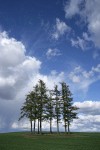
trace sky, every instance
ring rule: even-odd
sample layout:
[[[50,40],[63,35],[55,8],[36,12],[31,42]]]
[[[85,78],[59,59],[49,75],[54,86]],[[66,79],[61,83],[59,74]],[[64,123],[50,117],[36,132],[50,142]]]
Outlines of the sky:
[[[29,91],[33,89],[33,86],[41,79],[46,83],[48,88],[53,88],[55,84],[58,84],[63,81],[69,85],[70,89],[73,94],[73,103],[80,108],[78,111],[79,120],[74,120],[71,126],[71,131],[89,131],[100,132],[100,96],[99,92],[100,86],[100,0],[41,0],[19,0],[0,0],[0,132],[7,132],[25,130],[30,128],[29,122],[25,119],[19,122],[18,121],[20,114],[20,109],[22,105],[25,100],[25,96]],[[49,128],[49,124],[44,122],[43,129],[46,130]],[[54,131],[56,127],[56,123],[54,119],[53,124]],[[62,122],[59,129],[63,130],[63,124]]]

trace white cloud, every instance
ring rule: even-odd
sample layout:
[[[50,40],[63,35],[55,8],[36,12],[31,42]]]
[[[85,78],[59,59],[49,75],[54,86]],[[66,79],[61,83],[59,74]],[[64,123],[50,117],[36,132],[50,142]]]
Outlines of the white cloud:
[[[89,37],[89,35],[85,32],[83,32],[82,37],[77,36],[76,39],[71,38],[71,42],[72,46],[77,47],[75,48],[80,48],[84,51],[89,49],[92,47],[89,45],[91,41],[91,37]]]
[[[9,38],[6,32],[5,31],[1,33],[0,34],[0,67],[9,67],[7,66],[11,67],[15,66],[23,62],[25,58],[25,50],[26,52],[24,45],[20,42],[16,40],[13,38]],[[5,60],[6,58],[6,62]]]
[[[79,37],[77,37],[76,41],[75,39],[71,39],[71,42],[72,46],[76,47],[77,48],[81,48],[83,51],[87,49],[86,45],[86,41],[83,39]]]
[[[88,30],[89,36],[90,34],[89,40],[90,42],[90,40],[93,41],[96,47],[100,48],[100,1],[98,0],[85,0],[87,1],[81,0],[70,0],[68,4],[67,2],[64,8],[65,12],[65,17],[67,18],[71,18],[75,15],[77,14],[78,15],[81,17],[82,20],[83,18],[84,24],[85,22]],[[85,7],[82,7],[83,6]]]
[[[75,15],[80,13],[80,4],[81,4],[83,0],[71,0],[68,2],[66,2],[66,4],[64,8],[65,12],[65,17],[67,18],[71,18]]]
[[[78,113],[79,119],[74,121],[71,127],[72,130],[82,131],[85,132],[90,132],[88,131],[92,132],[99,131],[100,133],[100,101],[85,101],[81,102],[76,102],[73,104],[80,108],[78,111],[79,115]]]
[[[30,57],[25,55],[26,50],[22,42],[17,41],[16,39],[12,38],[9,37],[6,32],[2,32],[1,34],[0,32],[0,98],[5,99],[13,99],[16,95],[19,89],[20,91],[21,89],[21,88],[28,84],[31,75],[36,74],[39,70],[41,66],[41,62],[34,57]]]
[[[22,125],[17,125],[21,107],[26,95],[28,91],[30,91],[40,78],[41,79],[47,84],[47,87],[51,89],[54,85],[54,84],[58,84],[60,82],[65,81],[65,76],[64,72],[58,73],[57,72],[53,70],[49,75],[44,75],[40,73],[41,66],[41,62],[34,57],[31,57],[25,54],[26,49],[25,48],[22,42],[15,40],[17,39],[11,38],[9,37],[6,32],[2,32],[4,33],[0,33],[0,58],[1,56],[0,63],[0,132],[3,131],[9,131],[13,128],[19,128],[24,126]],[[87,85],[84,87],[86,87],[93,83],[94,82],[100,79],[100,65],[96,66],[98,67],[92,67],[92,69],[88,72],[84,70],[80,67],[74,68],[76,69],[72,72],[71,72],[69,77],[73,84],[79,84],[81,89],[83,89],[82,84],[83,83]],[[26,124],[25,128],[27,128],[28,127],[28,123],[24,123]],[[98,116],[96,120],[98,124]],[[53,124],[55,128],[55,123],[53,123]],[[3,57],[4,59],[1,58]]]
[[[62,55],[60,51],[61,50],[59,50],[55,48],[53,49],[49,48],[46,54],[47,58],[49,58]]]
[[[100,65],[99,63],[96,67],[92,67],[90,71],[87,71],[83,69],[83,68],[79,66],[74,68],[74,70],[70,72],[68,76],[70,84],[71,83],[72,83],[72,87],[75,88],[75,90],[76,92],[76,88],[77,90],[80,90],[87,91],[90,85],[99,80],[100,80]],[[75,87],[77,86],[77,88]]]
[[[52,34],[52,38],[56,40],[58,40],[60,37],[61,36],[65,34],[65,33],[70,31],[70,27],[64,22],[59,20],[61,19],[57,18],[56,19],[56,25],[54,27],[54,33]]]
[[[86,17],[88,25],[88,31],[89,31],[91,35],[91,39],[94,41],[95,45],[96,46],[100,48],[100,1],[98,0],[93,1],[95,0],[87,0],[85,6],[84,14]]]
[[[28,119],[23,120],[20,122],[18,122],[18,118],[20,117],[20,109],[22,105],[25,100],[25,96],[29,91],[33,89],[33,86],[40,80],[38,79],[42,79],[46,84],[49,89],[52,89],[54,86],[54,84],[58,84],[60,82],[64,81],[64,78],[65,76],[63,72],[59,73],[55,72],[56,71],[51,71],[51,74],[47,76],[48,75],[43,75],[38,72],[37,74],[33,74],[28,80],[27,78],[28,82],[26,86],[25,82],[26,84],[26,81],[24,81],[24,87],[21,88],[17,90],[16,88],[18,94],[17,95],[15,98],[13,95],[13,100],[4,100],[0,98],[0,119],[2,123],[0,125],[0,132],[5,132],[10,131],[15,129],[15,130],[19,129],[18,130],[30,129],[30,122],[26,120]],[[7,93],[6,98],[8,95],[10,98],[12,93],[9,93],[9,95]],[[21,86],[20,81],[17,81],[17,84]],[[14,92],[15,88],[14,91],[12,88],[12,92]],[[8,87],[6,90],[7,90],[10,88]],[[6,94],[5,90],[4,93],[5,94]],[[30,71],[29,74],[31,74]],[[1,97],[1,92],[0,95]]]
[[[90,101],[76,102],[73,104],[80,108],[78,111],[80,113],[86,115],[100,115],[100,101],[92,101],[88,100]],[[100,118],[99,119],[100,121]]]
[[[22,42],[18,41],[15,39],[8,36],[6,32],[2,32],[1,34],[0,32],[0,132],[5,131],[10,131],[12,127],[17,129],[17,125],[14,123],[18,120],[20,112],[20,109],[25,99],[25,95],[31,90],[32,90],[34,85],[38,82],[39,79],[41,79],[46,83],[49,88],[51,88],[54,86],[54,82],[56,84],[64,80],[64,72],[58,73],[55,71],[50,71],[52,72],[48,75],[44,75],[40,73],[41,65],[42,62],[41,62],[37,59],[34,57],[29,56],[25,54],[26,50],[25,47]],[[60,51],[59,51],[56,49],[55,55],[59,53],[60,56]]]

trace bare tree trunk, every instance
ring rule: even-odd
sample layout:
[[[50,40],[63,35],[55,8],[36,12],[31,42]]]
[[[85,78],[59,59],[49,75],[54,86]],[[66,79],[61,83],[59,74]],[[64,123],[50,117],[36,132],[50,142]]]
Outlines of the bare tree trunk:
[[[64,121],[65,123],[65,134],[67,132],[67,128],[66,121]]]
[[[52,133],[52,119],[50,117],[50,133]]]
[[[31,134],[32,132],[32,120],[30,120],[31,126]]]
[[[39,124],[39,118],[38,120],[38,135],[40,131]]]
[[[70,124],[68,120],[68,122],[68,135],[70,132],[69,126]]]
[[[34,118],[34,135],[35,133],[35,126],[36,120]]]
[[[40,117],[40,133],[42,133],[42,119]]]
[[[57,118],[57,133],[59,133],[59,123]]]

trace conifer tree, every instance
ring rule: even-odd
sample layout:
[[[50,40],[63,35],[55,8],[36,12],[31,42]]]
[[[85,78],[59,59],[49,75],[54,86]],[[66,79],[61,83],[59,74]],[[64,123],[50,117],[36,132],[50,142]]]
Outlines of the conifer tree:
[[[40,108],[39,104],[40,106],[39,101],[39,89],[38,84],[36,84],[33,90],[35,94],[36,108],[36,113],[37,111],[36,118],[38,121],[38,135],[40,131],[40,121],[39,108]]]
[[[31,92],[27,95],[24,103],[21,109],[21,116],[19,119],[19,120],[25,117],[29,119],[31,124],[31,133],[32,131],[32,121],[34,121],[34,134],[35,132],[36,120],[38,120],[38,133],[42,133],[42,122],[45,120],[49,120],[50,124],[50,133],[52,133],[52,122],[53,118],[56,119],[57,127],[57,133],[59,133],[59,125],[60,121],[62,118],[63,116],[65,131],[66,133],[68,130],[68,134],[70,132],[70,128],[69,130],[70,125],[73,120],[73,119],[77,119],[77,112],[76,112],[78,108],[77,107],[73,105],[73,100],[71,91],[69,90],[69,86],[64,82],[61,83],[61,91],[58,90],[58,86],[56,85],[55,84],[54,90],[47,90],[46,84],[41,80],[40,79],[37,85],[36,83],[36,85]]]
[[[53,100],[54,98],[55,110],[55,117],[57,124],[57,133],[59,133],[59,123],[61,119],[60,116],[61,118],[61,114],[60,101],[60,90],[59,92],[58,87],[59,86],[55,85],[53,93],[54,97]]]
[[[38,110],[39,115],[40,125],[40,133],[42,133],[42,121],[46,118],[46,114],[45,116],[46,113],[45,110],[46,112],[46,108],[45,108],[47,101],[47,92],[46,94],[47,91],[45,83],[41,80],[39,80],[38,87],[38,108],[39,112]]]
[[[46,106],[46,117],[48,121],[49,119],[50,125],[50,133],[52,133],[52,122],[54,115],[53,102],[53,100],[52,95],[53,95],[51,91],[49,91],[48,100]]]
[[[70,132],[69,128],[70,124],[73,120],[73,119],[77,119],[77,115],[76,110],[78,109],[75,105],[74,107],[72,102],[73,100],[71,91],[69,90],[69,86],[65,84],[67,83],[63,82],[62,84],[61,82],[62,88],[62,100],[63,104],[62,109],[63,118],[64,122],[65,130],[66,133],[66,127],[68,127],[68,134]]]
[[[31,96],[29,93],[26,97],[26,100],[23,105],[21,109],[21,115],[19,119],[19,120],[25,117],[29,119],[30,120],[31,128],[31,134],[32,132],[32,124],[33,116],[32,107],[33,109]]]
[[[32,109],[32,113],[34,124],[34,134],[35,132],[35,127],[36,121],[38,114],[38,108],[36,96],[36,92],[35,91],[31,91],[30,96],[32,103],[31,101]]]

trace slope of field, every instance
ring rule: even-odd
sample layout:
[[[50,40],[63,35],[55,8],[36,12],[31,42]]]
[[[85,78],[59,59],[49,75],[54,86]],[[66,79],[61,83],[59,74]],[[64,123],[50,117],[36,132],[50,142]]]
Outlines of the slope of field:
[[[75,133],[68,135],[61,134],[59,135],[55,134],[51,135],[47,134],[41,135],[32,135],[29,133],[6,133],[4,134],[0,134],[0,150],[99,150],[100,148],[100,133]]]

